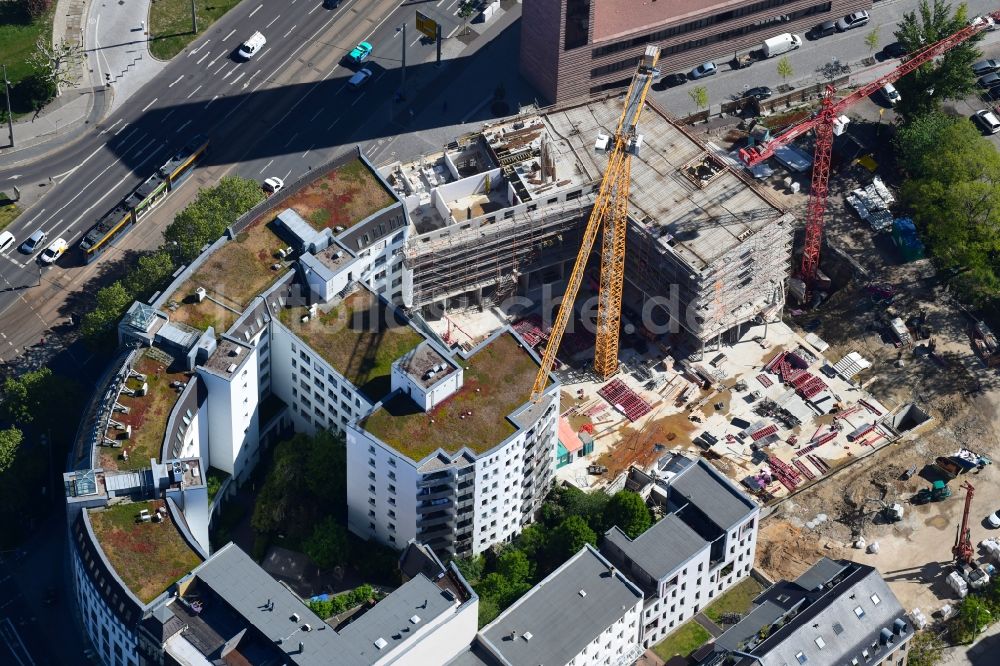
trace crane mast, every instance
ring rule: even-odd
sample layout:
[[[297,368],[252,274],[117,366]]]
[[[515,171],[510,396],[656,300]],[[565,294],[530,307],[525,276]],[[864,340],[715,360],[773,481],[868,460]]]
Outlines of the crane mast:
[[[974,494],[974,488],[971,483],[965,482],[960,487],[966,490],[966,494],[962,521],[957,534],[955,544],[953,548],[953,553],[959,563],[970,564],[974,557],[974,551],[971,539],[971,532],[968,526],[968,522],[971,504]]]
[[[834,86],[827,86],[818,112],[810,118],[790,127],[763,145],[744,148],[739,151],[740,158],[748,166],[753,166],[773,156],[775,149],[788,144],[810,131],[815,131],[816,136],[811,187],[807,208],[804,248],[799,276],[808,285],[814,282],[819,267],[823,225],[827,202],[832,146],[837,120],[852,105],[916,69],[987,28],[990,24],[986,18],[980,16],[962,29],[915,52],[891,72],[861,87],[839,100],[834,100]],[[995,22],[1000,20],[1000,11],[986,15]]]
[[[656,69],[660,51],[658,46],[651,45],[646,48],[628,89],[623,110],[614,133],[610,138],[608,148],[609,158],[595,202],[584,231],[581,245],[541,360],[541,364],[532,389],[532,400],[538,400],[545,388],[563,336],[574,311],[574,303],[583,279],[586,265],[599,233],[603,231],[600,255],[601,263],[594,370],[605,379],[617,372],[622,293],[623,289],[631,155],[637,148],[637,126],[650,85],[659,73]]]

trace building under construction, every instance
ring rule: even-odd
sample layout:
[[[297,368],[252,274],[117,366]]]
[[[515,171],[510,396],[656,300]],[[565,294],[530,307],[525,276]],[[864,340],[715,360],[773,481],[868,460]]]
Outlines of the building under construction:
[[[382,172],[405,202],[413,225],[405,250],[404,304],[431,317],[452,307],[495,305],[514,295],[534,295],[542,285],[568,278],[606,164],[608,143],[621,114],[621,99],[611,98],[558,107],[484,127],[482,132],[457,139],[440,152],[406,164],[390,164]],[[626,302],[638,311],[652,297],[664,306],[651,310],[657,327],[672,317],[678,332],[688,332],[701,347],[727,343],[746,322],[778,316],[784,303],[784,281],[790,266],[793,218],[767,197],[728,155],[690,135],[649,100],[638,129],[640,137],[632,160],[626,274]]]

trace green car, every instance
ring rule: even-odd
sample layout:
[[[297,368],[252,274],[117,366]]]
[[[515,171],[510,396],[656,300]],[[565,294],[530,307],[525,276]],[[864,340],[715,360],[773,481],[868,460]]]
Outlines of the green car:
[[[362,41],[348,53],[348,60],[353,63],[360,64],[369,57],[372,52],[373,48],[370,43]]]

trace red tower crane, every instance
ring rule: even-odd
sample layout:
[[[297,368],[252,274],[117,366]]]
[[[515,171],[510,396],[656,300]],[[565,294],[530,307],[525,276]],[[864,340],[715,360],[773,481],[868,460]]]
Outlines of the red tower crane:
[[[959,563],[970,564],[974,556],[974,551],[971,539],[971,532],[968,526],[968,522],[971,504],[974,494],[974,488],[970,483],[966,482],[959,486],[966,490],[965,502],[962,522],[957,535],[955,544],[953,548],[953,553]]]
[[[804,250],[799,277],[809,285],[814,281],[819,264],[823,224],[827,199],[832,145],[836,121],[846,109],[875,92],[885,85],[891,83],[989,27],[990,23],[985,17],[979,17],[957,32],[925,47],[914,53],[891,72],[835,101],[833,95],[835,91],[831,84],[826,87],[820,110],[810,118],[788,128],[763,145],[747,147],[739,151],[740,158],[748,166],[752,166],[772,156],[775,149],[791,142],[810,131],[815,130],[816,137],[810,193],[808,201]],[[994,22],[1000,22],[1000,11],[988,15]]]

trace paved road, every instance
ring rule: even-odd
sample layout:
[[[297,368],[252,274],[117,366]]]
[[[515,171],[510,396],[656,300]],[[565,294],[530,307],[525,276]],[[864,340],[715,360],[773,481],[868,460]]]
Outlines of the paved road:
[[[787,81],[798,87],[827,80],[818,71],[835,59],[844,64],[854,64],[869,56],[869,48],[865,43],[865,38],[876,26],[880,33],[879,49],[895,41],[893,33],[904,13],[914,11],[919,5],[919,0],[889,0],[877,3],[870,12],[872,22],[867,26],[813,41],[805,41],[801,48],[786,54],[795,74]],[[750,68],[732,71],[727,63],[733,56],[733,52],[722,49],[715,61],[720,70],[718,74],[695,83],[691,81],[675,88],[653,91],[652,98],[676,115],[682,117],[697,111],[689,93],[697,84],[706,87],[711,104],[718,104],[738,96],[746,89],[756,86],[768,86],[775,89],[783,82],[776,69],[778,58],[756,62]],[[969,16],[997,10],[997,3],[992,0],[967,0]],[[673,72],[668,57],[659,64],[665,73]]]

